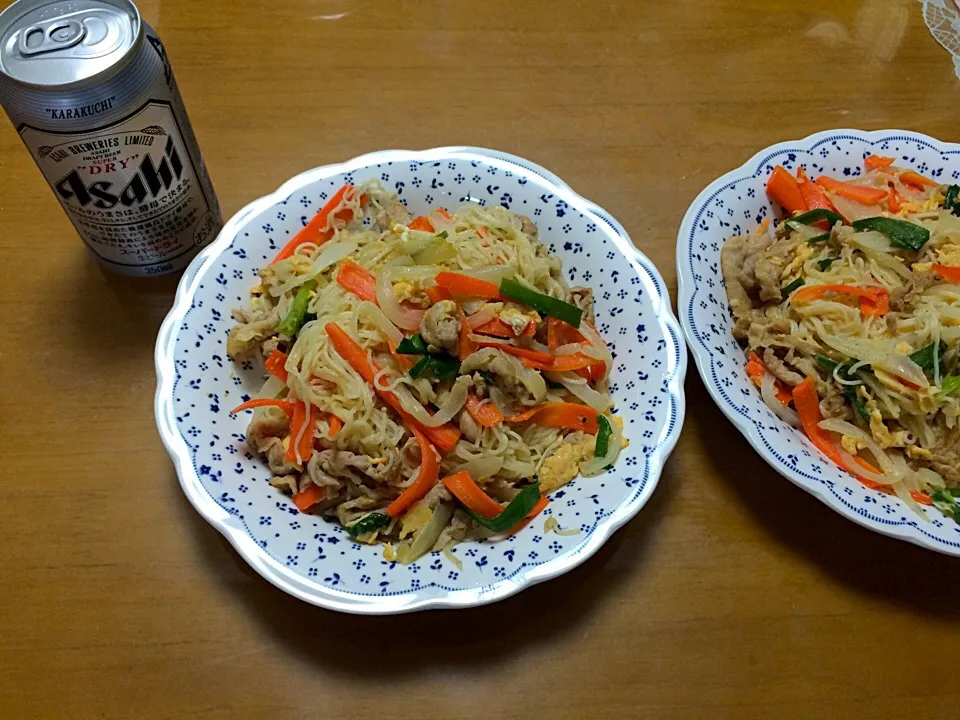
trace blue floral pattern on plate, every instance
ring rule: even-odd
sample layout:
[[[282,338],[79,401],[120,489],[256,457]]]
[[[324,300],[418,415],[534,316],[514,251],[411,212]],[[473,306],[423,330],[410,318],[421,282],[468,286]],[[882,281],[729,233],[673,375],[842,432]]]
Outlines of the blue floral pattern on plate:
[[[699,195],[685,215],[678,237],[679,316],[703,381],[718,406],[773,468],[841,514],[870,529],[948,554],[960,555],[960,526],[932,508],[925,508],[928,523],[895,497],[866,487],[823,457],[802,434],[783,423],[767,408],[745,374],[745,356],[731,334],[731,318],[720,267],[720,248],[727,237],[752,231],[766,218],[773,218],[773,208],[765,193],[765,182],[777,163],[792,171],[801,164],[812,178],[821,174],[851,178],[864,173],[863,159],[872,153],[895,157],[897,165],[906,166],[946,184],[960,181],[960,147],[909,131],[893,130],[880,131],[836,130],[815,134],[801,141],[782,143],[760,152],[745,164],[714,182]]]
[[[384,151],[307,172],[292,179],[275,193],[250,204],[229,221],[216,241],[193,261],[181,281],[176,301],[158,336],[156,413],[161,435],[175,463],[183,490],[199,512],[231,541],[243,557],[268,580],[302,600],[334,609],[362,613],[393,613],[433,607],[464,607],[492,602],[571,569],[595,552],[611,533],[638,512],[651,495],[683,423],[686,356],[664,283],[651,262],[635,249],[623,228],[603,210],[580,197],[552,173],[514,156],[476,148],[443,148],[425,151]],[[577,480],[553,494],[546,513],[555,516],[561,527],[579,529],[579,535],[543,534],[544,515],[505,541],[461,544],[452,550],[463,566],[459,568],[435,552],[406,567],[383,559],[381,548],[354,544],[338,525],[297,511],[289,499],[267,483],[271,473],[243,442],[247,417],[232,417],[228,411],[263,384],[263,367],[258,363],[233,364],[225,355],[225,338],[232,324],[230,309],[246,303],[258,269],[293,236],[342,184],[378,179],[416,213],[438,206],[454,207],[468,200],[488,205],[501,204],[535,219],[542,239],[563,259],[566,281],[594,288],[599,328],[615,356],[611,390],[631,444],[611,471],[597,478]]]

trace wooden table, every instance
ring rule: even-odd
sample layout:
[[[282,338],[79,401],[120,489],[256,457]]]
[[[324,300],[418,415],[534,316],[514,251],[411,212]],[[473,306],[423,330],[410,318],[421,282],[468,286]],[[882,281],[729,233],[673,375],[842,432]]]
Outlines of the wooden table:
[[[650,504],[584,567],[488,608],[387,618],[348,617],[301,604],[259,579],[185,500],[153,423],[154,340],[177,280],[125,280],[93,264],[10,125],[0,122],[0,306],[2,311],[0,451],[9,469],[0,487],[0,718],[530,718],[826,718],[959,717],[960,562],[868,532],[835,514],[767,468],[714,406],[691,367],[686,428]],[[932,40],[913,0],[866,0],[860,3],[713,0],[658,2],[427,2],[143,0],[140,8],[166,44],[226,216],[302,170],[382,148],[472,144],[518,153],[554,171],[617,216],[675,289],[675,231],[689,202],[704,185],[770,143],[833,127],[916,129],[950,141],[957,139],[957,84],[949,56]]]

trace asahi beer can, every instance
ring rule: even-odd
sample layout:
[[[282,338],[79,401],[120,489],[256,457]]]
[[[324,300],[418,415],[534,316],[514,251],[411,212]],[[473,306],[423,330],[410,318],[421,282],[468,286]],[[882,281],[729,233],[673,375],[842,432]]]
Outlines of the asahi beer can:
[[[220,209],[162,43],[129,0],[18,0],[0,14],[0,102],[85,244],[106,267],[130,275],[160,275],[182,269],[203,245],[214,239],[222,224]]]

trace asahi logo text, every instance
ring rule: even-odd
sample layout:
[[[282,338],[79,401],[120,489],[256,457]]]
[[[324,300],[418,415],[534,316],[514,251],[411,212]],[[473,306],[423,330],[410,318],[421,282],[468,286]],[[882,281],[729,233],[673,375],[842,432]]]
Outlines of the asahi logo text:
[[[127,207],[140,204],[146,199],[159,197],[182,177],[183,165],[172,139],[168,139],[159,165],[155,165],[150,155],[146,153],[135,174],[118,194],[113,191],[114,182],[105,180],[97,181],[87,185],[77,170],[73,170],[54,186],[58,194],[66,201],[75,200],[82,208],[92,204],[95,208],[110,209],[119,204]]]

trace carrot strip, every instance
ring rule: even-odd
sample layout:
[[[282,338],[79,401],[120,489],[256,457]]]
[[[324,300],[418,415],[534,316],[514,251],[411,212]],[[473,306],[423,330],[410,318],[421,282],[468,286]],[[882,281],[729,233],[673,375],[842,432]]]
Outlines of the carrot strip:
[[[596,410],[587,406],[575,403],[557,402],[553,403],[546,403],[518,415],[506,418],[506,422],[515,423],[524,422],[533,420],[538,425],[550,427],[558,427],[573,430],[581,430],[589,434],[596,434],[598,430],[598,414]]]
[[[548,340],[547,344],[550,349],[555,349],[561,345],[573,343],[580,343],[582,344],[587,342],[580,332],[567,323],[551,316],[547,318],[547,332]]]
[[[836,213],[836,208],[824,190],[813,182],[809,180],[803,168],[799,166],[797,168],[797,179],[801,194],[808,209],[826,209]],[[813,224],[825,230],[829,230],[829,221],[825,220],[821,220]]]
[[[474,481],[466,471],[461,471],[442,479],[443,483],[454,496],[467,507],[483,517],[490,518],[496,517],[504,508],[483,491]]]
[[[387,342],[392,356],[399,365],[407,371],[413,367],[414,363],[405,355],[398,353],[396,347],[391,340]]]
[[[434,226],[426,216],[419,216],[412,221],[408,226],[409,229],[414,230],[430,232],[434,232]]]
[[[483,427],[492,427],[504,421],[504,416],[494,403],[487,401],[483,401],[474,394],[470,393],[468,396],[465,406],[468,412],[473,419]]]
[[[755,352],[750,352],[748,358],[748,362],[746,366],[747,373],[756,386],[760,386],[764,377],[768,372],[765,366]],[[787,406],[790,402],[792,396],[790,392],[779,379],[775,380],[776,395],[777,399],[783,406]]]
[[[331,198],[306,226],[299,231],[280,251],[273,261],[275,263],[292,256],[299,247],[306,243],[311,242],[321,245],[332,237],[333,233],[328,227],[330,214],[343,202],[345,194],[354,186],[344,185]],[[349,219],[353,213],[348,213],[347,217],[335,216],[341,219]]]
[[[888,208],[891,213],[899,213],[902,208],[902,198],[893,185],[891,184],[888,190],[887,200]]]
[[[777,165],[767,182],[766,189],[768,195],[789,213],[808,209],[805,202],[797,181],[786,169]]]
[[[537,503],[528,514],[525,519],[529,520],[534,518],[542,512],[546,508],[549,503],[549,499],[544,496],[539,499]]]
[[[906,171],[899,174],[898,178],[902,184],[919,191],[923,191],[928,187],[937,187],[939,183],[931,179],[925,177],[913,171]]]
[[[496,348],[520,358],[530,360],[546,366],[553,367],[555,356],[540,351],[524,348],[501,341],[497,341],[485,339],[476,335],[473,339],[477,346],[482,347],[491,347]]]
[[[462,308],[457,304],[457,314],[459,322],[458,341],[458,357],[462,360],[476,351],[478,346],[471,338],[471,332]]]
[[[880,169],[888,167],[893,164],[895,158],[889,157],[879,156],[875,154],[871,154],[864,159],[865,166],[870,169]]]
[[[955,283],[960,283],[960,267],[935,264],[932,269],[943,278]]]
[[[421,424],[404,410],[400,401],[394,393],[376,385],[374,378],[380,368],[368,361],[366,354],[358,344],[336,323],[327,323],[325,329],[335,349],[361,377],[374,386],[375,390],[385,403],[398,413],[408,428],[415,428],[424,434],[438,447],[445,452],[451,452],[459,440],[461,433],[459,429],[449,423],[436,427],[428,427]]]
[[[515,333],[513,327],[498,318],[495,318],[478,327],[474,328],[474,332],[498,337],[513,338],[520,336],[532,337],[536,332],[536,322],[531,320],[523,329],[520,333]]]
[[[351,260],[344,260],[340,264],[337,274],[337,283],[362,299],[372,302],[377,304],[376,293],[376,279],[370,272]]]
[[[883,189],[857,185],[836,180],[827,176],[819,176],[816,181],[818,185],[840,196],[865,205],[875,205],[887,198],[888,192]]]
[[[804,430],[810,440],[820,451],[841,468],[846,468],[837,447],[827,432],[819,427],[821,416],[818,397],[813,377],[808,377],[793,389],[793,399]]]
[[[288,355],[278,350],[274,350],[268,357],[265,362],[265,367],[268,372],[286,384],[288,380],[288,372],[285,367]]]
[[[281,400],[270,398],[255,398],[242,403],[230,411],[231,414],[236,414],[245,410],[268,406],[273,406],[278,407],[285,412],[288,416],[292,416],[294,409],[294,403],[287,400]]]
[[[444,271],[437,274],[435,281],[437,285],[455,294],[490,299],[501,299],[498,286],[492,283],[459,273]]]
[[[425,292],[432,305],[435,304],[443,300],[454,299],[450,291],[435,285],[425,287]]]
[[[889,310],[889,294],[885,289],[872,287],[860,287],[842,284],[822,284],[802,287],[791,295],[790,303],[807,303],[821,298],[828,293],[845,294],[861,297],[861,313],[866,316],[878,316],[886,314]]]
[[[312,484],[304,490],[294,495],[293,500],[298,509],[302,512],[306,512],[313,506],[323,500],[326,496],[326,488]]]
[[[584,368],[575,369],[573,372],[579,376],[589,381],[602,378],[605,373],[605,365],[602,363],[598,363]]]
[[[343,421],[339,417],[332,413],[328,413],[329,430],[328,434],[330,438],[335,437],[343,427]]]
[[[433,446],[421,432],[415,428],[410,428],[421,451],[421,464],[415,480],[384,510],[388,516],[393,517],[399,516],[414,503],[421,499],[436,483],[439,473],[439,458]]]
[[[573,371],[591,368],[600,368],[596,370],[592,370],[591,374],[598,373],[602,375],[605,368],[604,363],[583,353],[573,353],[565,355],[551,356],[553,359],[549,363],[521,357],[521,362],[527,367],[540,370],[565,371]]]
[[[452,220],[452,217],[448,211],[444,208],[439,208],[435,211],[443,217],[448,220]]]
[[[307,420],[307,408],[306,404],[300,401],[295,401],[293,416],[291,423],[291,432],[287,449],[284,456],[284,460],[289,463],[298,463],[296,453],[299,446],[298,437],[301,433],[306,434],[305,427]]]

